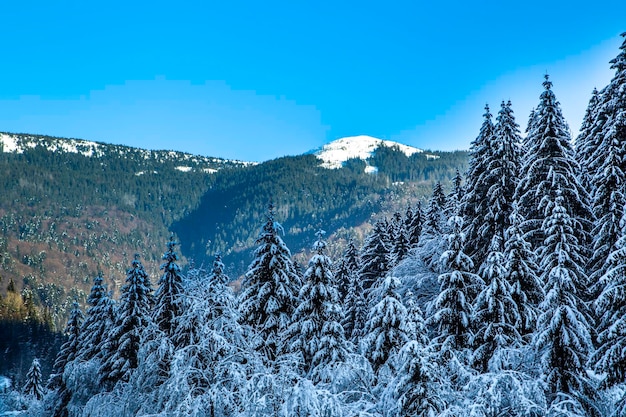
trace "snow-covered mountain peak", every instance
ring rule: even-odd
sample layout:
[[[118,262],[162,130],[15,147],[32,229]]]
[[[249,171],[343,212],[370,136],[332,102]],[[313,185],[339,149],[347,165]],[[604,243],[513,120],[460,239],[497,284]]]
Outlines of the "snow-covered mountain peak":
[[[343,163],[350,159],[358,158],[364,160],[372,156],[375,151],[381,146],[392,147],[396,147],[408,156],[410,156],[415,153],[419,153],[424,152],[420,149],[390,141],[376,138],[364,135],[359,136],[347,137],[336,140],[323,146],[321,150],[314,152],[316,156],[323,161],[321,166],[325,168],[334,169],[342,167]]]

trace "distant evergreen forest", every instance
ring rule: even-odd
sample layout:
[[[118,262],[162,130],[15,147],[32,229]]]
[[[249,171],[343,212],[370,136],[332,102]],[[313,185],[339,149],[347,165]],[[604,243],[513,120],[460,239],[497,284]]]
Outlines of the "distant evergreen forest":
[[[619,53],[610,63],[616,74],[605,88],[593,91],[579,136],[573,141],[548,74],[523,138],[510,102],[502,102],[495,117],[486,105],[482,125],[472,145],[466,175],[454,175],[447,186],[435,180],[427,202],[414,201],[389,216],[378,216],[361,243],[349,239],[341,256],[331,259],[326,233],[315,225],[307,231],[313,236],[307,267],[296,261],[283,237],[290,233],[279,223],[281,187],[272,188],[259,227],[252,258],[236,292],[219,253],[210,268],[200,265],[181,269],[175,236],[165,240],[158,282],[152,281],[139,256],[131,258],[119,297],[112,296],[102,275],[95,275],[85,310],[74,301],[50,375],[44,372],[40,358],[33,358],[23,379],[0,397],[0,410],[32,416],[181,416],[241,417],[247,416],[475,417],[609,417],[626,415],[626,92],[626,32]],[[13,305],[20,305],[14,289],[10,290]],[[359,199],[359,182],[349,198]],[[318,172],[311,166],[305,177]],[[304,156],[298,167],[311,161]]]

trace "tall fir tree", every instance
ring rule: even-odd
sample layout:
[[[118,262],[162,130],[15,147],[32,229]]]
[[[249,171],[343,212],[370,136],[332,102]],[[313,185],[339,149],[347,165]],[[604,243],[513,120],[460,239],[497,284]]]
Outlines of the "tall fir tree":
[[[519,212],[518,205],[514,202],[510,221],[510,225],[505,234],[504,252],[506,263],[507,280],[512,286],[512,297],[521,316],[518,326],[518,332],[525,337],[531,337],[534,332],[539,311],[539,304],[544,298],[543,285],[538,275],[539,268],[536,262],[536,255],[531,246],[526,240],[522,225],[524,221]]]
[[[526,222],[525,227],[528,233],[530,243],[536,248],[545,241],[542,231],[542,224],[550,211],[546,204],[554,201],[558,191],[563,205],[574,221],[581,226],[575,233],[582,251],[589,242],[589,232],[592,216],[589,206],[589,196],[578,180],[579,166],[575,159],[568,127],[563,117],[560,106],[552,89],[552,84],[547,74],[543,83],[544,91],[541,95],[539,105],[535,111],[532,126],[526,139],[528,146],[521,170],[526,174],[521,179],[516,191],[516,196]]]
[[[312,245],[315,252],[304,275],[304,284],[300,290],[299,297],[300,302],[293,315],[293,322],[288,331],[292,339],[291,350],[300,353],[304,360],[305,372],[309,373],[315,382],[319,381],[320,375],[324,374],[323,369],[346,360],[348,353],[348,347],[341,322],[343,314],[338,292],[335,286],[330,258],[326,254],[326,243],[323,239],[324,231],[317,231],[317,241]]]
[[[381,279],[383,278],[390,268],[390,251],[388,245],[385,241],[387,232],[385,224],[381,219],[375,222],[373,229],[367,237],[361,249],[360,253],[361,265],[360,263],[359,275],[362,282],[363,289],[367,292]]]
[[[141,262],[138,254],[136,254],[130,268],[127,271],[126,282],[121,291],[121,297],[116,309],[116,318],[115,323],[110,333],[105,347],[107,355],[104,359],[100,372],[101,382],[109,387],[120,381],[128,382],[132,371],[137,368],[139,350],[143,331],[151,324],[151,310],[154,302],[150,280]]]
[[[378,372],[383,365],[387,364],[395,371],[390,361],[410,339],[406,331],[406,319],[407,311],[397,291],[400,285],[400,281],[397,277],[386,276],[371,294],[376,297],[377,302],[369,311],[365,334],[362,345],[362,349],[365,356],[369,361],[374,371]]]
[[[113,313],[111,306],[113,302],[109,296],[103,283],[103,278],[100,273],[94,278],[94,282],[87,300],[89,307],[86,312],[86,318],[82,324],[80,332],[81,336],[79,344],[79,360],[84,361],[88,361],[94,358],[100,358],[102,355],[103,344],[112,325],[114,320]]]
[[[167,249],[162,258],[164,262],[159,269],[164,272],[158,282],[159,286],[154,295],[154,306],[152,314],[153,321],[158,327],[167,337],[171,337],[175,330],[175,324],[176,318],[180,316],[182,311],[183,280],[181,270],[177,262],[178,256],[175,250],[177,243],[172,235],[167,245]]]
[[[274,220],[274,209],[271,203],[268,208],[267,220],[256,242],[258,246],[254,253],[255,258],[250,265],[242,283],[242,288],[239,298],[239,308],[242,323],[249,325],[257,331],[259,337],[255,348],[263,353],[268,361],[273,362],[283,348],[283,333],[290,325],[293,312],[297,304],[297,296],[301,285],[300,278],[291,259],[291,253],[279,235],[283,230],[281,225]]]
[[[355,245],[353,239],[350,239],[347,244],[345,251],[342,258],[338,263],[334,273],[338,289],[341,299],[345,299],[350,289],[351,281],[351,277],[358,272],[360,262],[358,250]]]
[[[471,143],[469,165],[466,175],[466,191],[462,199],[461,204],[460,213],[454,213],[455,215],[459,214],[463,217],[465,226],[466,241],[464,250],[470,255],[485,245],[484,237],[480,235],[480,229],[486,216],[488,200],[487,196],[488,190],[488,186],[484,183],[482,178],[487,170],[491,155],[491,147],[494,141],[493,139],[495,127],[492,120],[492,115],[487,104],[483,116],[484,119],[478,135],[475,140]],[[482,241],[482,246],[478,243]]]
[[[405,217],[406,221],[407,239],[408,239],[410,248],[412,249],[416,249],[420,241],[420,237],[422,233],[422,229],[424,221],[424,214],[421,205],[421,201],[418,201],[416,205],[415,209],[413,209],[409,206],[406,213]]]
[[[439,294],[431,304],[432,315],[427,321],[437,329],[437,337],[433,340],[440,346],[443,353],[452,350],[461,350],[469,347],[471,338],[471,320],[474,313],[472,304],[476,296],[484,286],[484,281],[476,274],[472,272],[474,266],[470,257],[463,252],[464,245],[463,220],[457,216],[452,216],[449,221],[451,232],[447,238],[447,250],[442,254],[440,263],[444,272],[439,275],[440,290]]]
[[[516,302],[513,297],[513,288],[507,278],[506,261],[501,249],[502,245],[499,235],[494,235],[489,254],[481,267],[481,276],[485,283],[485,286],[476,299],[474,305],[475,314],[473,318],[475,330],[474,341],[473,363],[479,371],[484,372],[506,369],[506,364],[497,353],[504,353],[507,349],[520,347],[522,343],[522,337],[518,330],[522,318]]]
[[[581,297],[582,290],[586,281],[585,273],[582,266],[583,260],[575,230],[581,226],[570,216],[564,203],[566,199],[559,195],[557,190],[557,195],[551,204],[544,204],[550,208],[542,226],[545,239],[539,250],[540,266],[543,280],[546,284],[546,295],[544,301],[540,304],[541,314],[538,319],[535,346],[539,353],[543,374],[543,378],[547,386],[548,395],[551,400],[560,393],[575,396],[582,403],[588,404],[593,391],[586,373],[587,358],[593,349],[590,328],[590,321],[587,308]]]
[[[54,389],[63,386],[62,378],[67,364],[73,361],[79,356],[79,345],[81,336],[80,332],[82,324],[84,320],[84,315],[78,303],[74,300],[67,324],[64,330],[67,339],[60,349],[54,364],[54,372],[51,376],[47,386]]]
[[[44,390],[41,367],[40,363],[38,359],[34,359],[28,372],[26,376],[26,383],[24,387],[24,394],[31,396],[37,400],[41,400],[43,397],[45,391]]]
[[[612,387],[626,382],[626,293],[624,289],[626,285],[626,215],[621,219],[622,232],[615,249],[609,256],[607,260],[608,265],[607,270],[598,282],[602,290],[594,305],[597,316],[599,320],[598,343],[599,347],[592,357],[590,363],[598,373],[604,376],[602,387]]]
[[[601,97],[597,89],[594,88],[582,122],[580,132],[576,139],[575,156],[578,163],[581,169],[580,174],[580,181],[584,188],[588,190],[591,195],[593,195],[593,190],[591,184],[591,162],[596,149],[599,143],[599,138],[597,134],[598,130],[598,125],[602,125],[602,122],[598,123],[599,119],[599,110],[601,101]]]
[[[350,285],[349,290],[345,298],[344,307],[344,319],[342,323],[346,335],[354,344],[364,336],[365,326],[367,320],[368,306],[366,295],[361,282],[360,276],[356,273],[350,274]]]
[[[441,184],[438,182],[433,185],[433,192],[425,212],[422,235],[420,239],[419,252],[426,265],[427,265],[434,271],[440,270],[439,263],[440,257],[444,250],[445,243],[443,237],[447,233],[448,229],[445,223],[446,199]]]

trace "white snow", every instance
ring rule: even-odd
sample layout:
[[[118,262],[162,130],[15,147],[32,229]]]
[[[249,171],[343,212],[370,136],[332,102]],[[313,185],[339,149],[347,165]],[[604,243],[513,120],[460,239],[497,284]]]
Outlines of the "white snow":
[[[22,150],[19,148],[16,137],[5,134],[0,134],[0,141],[3,145],[3,152],[12,153],[22,153]]]
[[[391,141],[376,138],[364,135],[341,138],[323,146],[321,150],[314,152],[316,156],[324,162],[320,165],[325,168],[332,169],[341,168],[344,162],[350,159],[358,158],[364,160],[372,156],[375,150],[381,146],[396,147],[408,156],[423,152],[421,149],[416,148]],[[370,172],[373,167],[368,167],[365,171]]]
[[[188,172],[192,171],[192,167],[186,166],[177,166],[175,169],[182,172]]]
[[[7,377],[3,376],[0,375],[0,392],[6,392],[11,389],[12,384],[11,381],[12,380]]]
[[[374,166],[367,165],[365,168],[365,173],[376,173],[378,172],[378,168]]]

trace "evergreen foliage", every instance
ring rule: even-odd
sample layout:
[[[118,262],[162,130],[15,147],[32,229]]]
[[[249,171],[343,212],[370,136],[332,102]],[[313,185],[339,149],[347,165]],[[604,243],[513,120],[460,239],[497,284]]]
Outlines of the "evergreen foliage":
[[[61,386],[63,374],[67,364],[73,361],[77,356],[79,352],[80,335],[80,331],[84,318],[84,316],[77,302],[74,302],[64,333],[67,337],[66,341],[61,347],[54,364],[54,374],[52,374],[48,383],[48,386],[53,389]]]
[[[177,317],[181,314],[182,308],[181,304],[182,302],[181,297],[183,293],[182,279],[181,270],[177,263],[179,257],[175,251],[176,243],[172,235],[167,245],[167,249],[162,258],[164,262],[159,268],[164,272],[159,281],[159,286],[154,295],[154,308],[152,313],[153,321],[158,327],[167,337],[171,337],[175,329],[175,322]]]
[[[43,382],[40,362],[38,359],[34,359],[26,377],[26,383],[24,387],[24,393],[31,396],[39,401],[43,398],[44,392]]]
[[[255,252],[255,258],[252,262],[243,280],[241,292],[239,296],[239,308],[242,323],[250,326],[259,333],[259,344],[256,348],[263,352],[266,358],[271,362],[275,360],[282,349],[282,335],[291,323],[291,318],[297,302],[297,296],[300,286],[300,279],[291,260],[291,253],[279,235],[282,230],[282,226],[274,220],[274,208],[270,203],[267,214],[267,220],[257,240],[258,247]]]
[[[101,357],[104,342],[108,337],[107,333],[111,328],[114,319],[111,305],[113,301],[109,297],[103,284],[103,277],[99,274],[94,279],[94,283],[86,302],[89,306],[86,312],[86,317],[83,323],[80,332],[81,336],[78,349],[79,353],[78,358],[82,361],[88,361],[96,357]]]
[[[360,251],[360,257],[361,261],[360,265],[359,274],[362,284],[364,290],[368,293],[372,287],[375,287],[378,281],[383,278],[390,268],[390,251],[386,242],[387,229],[384,220],[377,220],[374,225],[373,229],[367,237]]]

